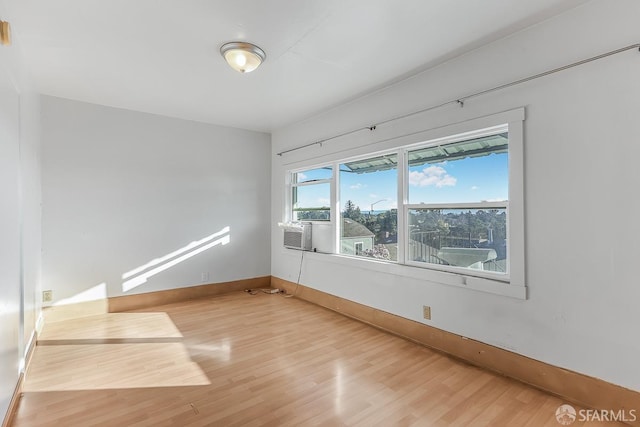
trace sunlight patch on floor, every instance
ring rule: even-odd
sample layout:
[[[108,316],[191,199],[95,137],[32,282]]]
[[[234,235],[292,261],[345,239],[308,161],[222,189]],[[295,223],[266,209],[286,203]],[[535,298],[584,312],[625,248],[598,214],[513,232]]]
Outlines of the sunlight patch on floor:
[[[108,313],[45,323],[26,374],[24,385],[24,392],[116,389],[205,385],[210,383],[208,378],[197,363],[193,362],[183,340],[183,335],[166,312],[142,312],[138,313]]]
[[[190,357],[183,343],[168,343],[101,344],[97,345],[54,345],[37,346],[24,385],[23,392],[77,390],[88,390],[205,385],[210,384],[208,377]]]

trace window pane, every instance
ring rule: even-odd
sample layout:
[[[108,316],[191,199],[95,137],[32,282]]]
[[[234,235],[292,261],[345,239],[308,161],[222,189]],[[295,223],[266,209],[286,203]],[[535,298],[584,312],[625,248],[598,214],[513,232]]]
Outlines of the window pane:
[[[292,201],[293,209],[292,216],[294,221],[303,220],[330,220],[330,183],[323,183],[321,184],[292,187]]]
[[[508,200],[508,133],[501,134],[435,146],[431,146],[409,151],[408,156],[409,169],[408,174],[408,202],[412,204],[459,203]]]
[[[397,261],[397,154],[386,155],[340,164],[340,199],[342,204],[341,221],[341,238],[340,253],[344,254]]]
[[[413,261],[503,273],[507,272],[506,226],[507,220],[506,207],[497,209],[410,209],[408,217],[409,237],[407,259]]]
[[[293,174],[292,183],[299,183],[310,182],[320,180],[331,179],[332,175],[332,168],[328,166],[328,167],[307,170],[299,172]]]

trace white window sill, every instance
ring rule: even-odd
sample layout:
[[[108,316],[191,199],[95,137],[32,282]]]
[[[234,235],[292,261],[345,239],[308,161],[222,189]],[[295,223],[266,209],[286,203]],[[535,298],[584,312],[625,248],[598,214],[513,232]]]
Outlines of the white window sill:
[[[314,252],[306,251],[304,257],[317,261],[343,265],[368,271],[392,274],[398,276],[427,281],[448,286],[452,286],[524,300],[527,300],[527,288],[504,281],[478,277],[414,266],[367,258],[362,258],[337,254]],[[291,255],[300,251],[283,248],[283,254]]]

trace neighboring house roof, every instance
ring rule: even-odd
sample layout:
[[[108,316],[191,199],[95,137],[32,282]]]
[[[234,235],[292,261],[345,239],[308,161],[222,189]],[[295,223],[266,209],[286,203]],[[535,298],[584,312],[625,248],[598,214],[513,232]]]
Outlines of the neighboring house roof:
[[[343,218],[342,237],[345,238],[368,237],[373,237],[374,233],[361,224],[348,218]]]

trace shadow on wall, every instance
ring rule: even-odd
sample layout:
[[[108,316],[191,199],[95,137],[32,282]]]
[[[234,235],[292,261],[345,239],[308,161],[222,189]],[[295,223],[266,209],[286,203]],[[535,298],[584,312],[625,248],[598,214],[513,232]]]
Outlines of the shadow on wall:
[[[145,283],[147,279],[176,265],[184,261],[217,245],[227,245],[230,241],[230,227],[226,226],[221,230],[200,240],[192,242],[186,246],[164,256],[160,258],[157,258],[122,275],[122,279],[125,280],[122,284],[122,291],[127,292]]]
[[[230,227],[226,226],[219,231],[199,240],[191,242],[187,245],[164,256],[152,260],[128,272],[122,274],[122,291],[127,292],[147,282],[148,279],[185,261],[196,255],[219,245],[225,245],[230,243]],[[107,284],[105,281],[86,290],[76,294],[68,298],[61,299],[53,303],[50,308],[80,303],[95,302],[100,304],[96,312],[107,312],[106,301],[108,297]]]

